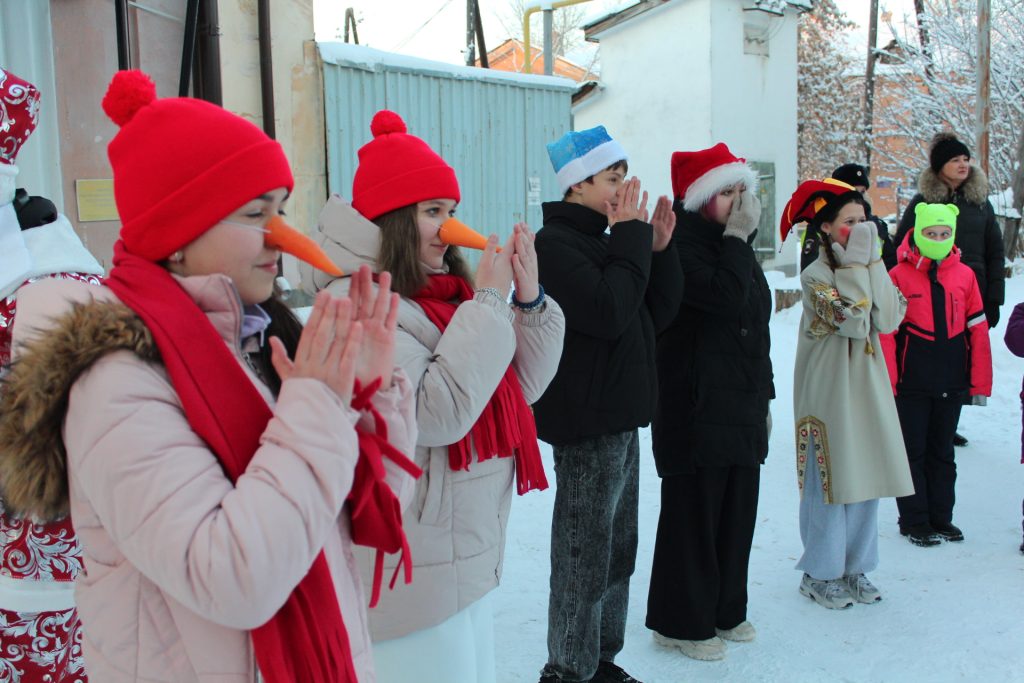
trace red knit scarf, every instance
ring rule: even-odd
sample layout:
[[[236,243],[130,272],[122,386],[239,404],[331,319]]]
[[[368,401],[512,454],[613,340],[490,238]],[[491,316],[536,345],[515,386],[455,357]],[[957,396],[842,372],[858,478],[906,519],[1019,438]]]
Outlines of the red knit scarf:
[[[450,467],[454,470],[469,470],[474,447],[479,461],[514,455],[518,495],[522,495],[531,490],[544,490],[548,486],[537,442],[536,428],[532,412],[525,400],[518,377],[510,364],[478,420],[466,436],[448,447]],[[466,279],[453,275],[431,275],[428,284],[413,297],[431,321],[444,333],[460,303],[473,298],[473,292]]]
[[[151,332],[191,428],[207,443],[233,482],[245,472],[273,412],[203,312],[163,267],[128,253],[120,240],[115,246],[114,267],[104,283],[139,316]],[[298,681],[345,683],[357,681],[348,638],[327,561],[322,551],[278,612],[265,624],[251,631],[258,666],[267,683],[291,683]],[[361,451],[349,500],[361,517],[360,532],[353,512],[353,539],[389,552],[406,547],[397,500],[385,494],[380,459],[383,454],[395,460],[379,415],[374,415],[378,434],[359,434]],[[408,472],[419,471],[400,454]],[[356,402],[367,406],[369,397],[361,395]]]

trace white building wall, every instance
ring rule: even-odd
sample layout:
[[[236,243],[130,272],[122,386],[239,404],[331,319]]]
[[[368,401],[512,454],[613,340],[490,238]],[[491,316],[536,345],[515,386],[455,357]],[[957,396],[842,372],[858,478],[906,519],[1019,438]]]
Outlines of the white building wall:
[[[783,18],[757,11],[743,11],[743,2],[713,2],[711,21],[712,48],[711,53],[711,100],[712,142],[725,141],[734,153],[751,161],[768,162],[775,164],[775,214],[773,222],[777,227],[783,209],[797,184],[797,12],[788,9]],[[765,38],[768,55],[746,54],[744,50],[744,23],[748,36]],[[796,249],[788,243],[773,265],[796,262]],[[779,248],[776,226],[775,247]]]
[[[580,130],[604,124],[612,136],[622,143],[629,155],[630,174],[637,174],[652,199],[663,194],[671,197],[670,158],[673,151],[707,146],[712,126],[711,111],[708,105],[712,81],[709,59],[711,0],[676,0],[599,35],[603,90],[574,110],[574,130]]]
[[[599,34],[603,89],[573,110],[575,131],[602,124],[624,145],[630,156],[630,172],[639,176],[652,196],[671,194],[670,159],[672,151],[704,149],[722,140],[739,156],[775,164],[775,227],[787,200],[796,186],[797,74],[797,13],[789,8],[783,17],[743,9],[749,0],[676,0]],[[744,53],[744,24],[750,25],[750,34],[766,39],[768,56]],[[766,267],[779,267],[796,262],[797,251],[788,243],[783,253]]]

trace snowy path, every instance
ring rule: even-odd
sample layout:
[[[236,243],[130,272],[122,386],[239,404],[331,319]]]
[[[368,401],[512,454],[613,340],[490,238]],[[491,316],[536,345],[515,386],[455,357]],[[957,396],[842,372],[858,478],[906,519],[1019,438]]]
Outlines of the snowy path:
[[[881,567],[870,576],[885,595],[882,603],[833,613],[797,593],[800,574],[793,568],[802,550],[797,523],[798,495],[795,481],[792,400],[793,358],[800,310],[798,305],[775,316],[772,323],[773,354],[778,398],[773,405],[774,429],[769,457],[762,471],[758,520],[751,560],[749,617],[760,632],[755,643],[730,644],[727,659],[721,662],[698,662],[656,647],[644,625],[647,591],[659,506],[659,483],[651,457],[649,432],[642,431],[639,553],[632,583],[626,646],[616,661],[645,683],[675,683],[691,681],[1024,681],[1024,557],[1017,551],[1021,541],[1021,499],[1024,494],[1024,465],[1020,465],[1020,392],[1024,361],[1009,354],[1001,339],[1014,304],[1024,300],[1024,275],[1007,281],[1007,301],[1000,326],[991,333],[996,387],[987,407],[965,407],[960,429],[971,444],[957,451],[958,475],[955,521],[965,532],[966,542],[918,549],[899,536],[893,499],[883,500],[879,512]],[[514,499],[503,582],[495,596],[498,683],[534,683],[545,660],[550,524],[554,489]],[[542,444],[547,469],[553,482],[550,448]]]

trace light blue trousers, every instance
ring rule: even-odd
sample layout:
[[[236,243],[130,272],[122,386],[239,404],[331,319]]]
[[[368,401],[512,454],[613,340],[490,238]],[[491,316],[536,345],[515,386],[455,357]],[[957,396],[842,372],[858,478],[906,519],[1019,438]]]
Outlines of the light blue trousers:
[[[829,580],[873,571],[878,565],[878,532],[877,527],[878,499],[850,504],[828,504],[824,502],[819,469],[811,463],[807,468],[799,512],[799,523],[804,552],[796,567],[816,579]],[[814,453],[812,442],[807,452]]]

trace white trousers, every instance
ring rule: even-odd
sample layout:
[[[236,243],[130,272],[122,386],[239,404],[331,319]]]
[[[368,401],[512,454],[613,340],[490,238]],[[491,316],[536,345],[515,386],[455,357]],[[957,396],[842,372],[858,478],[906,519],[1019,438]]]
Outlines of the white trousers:
[[[496,683],[496,671],[494,655],[494,624],[492,600],[493,591],[438,625],[399,638],[373,643],[373,653],[378,683]]]
[[[799,509],[799,523],[804,552],[796,567],[816,579],[829,580],[873,571],[879,564],[877,527],[878,499],[849,504],[825,504],[822,493],[820,471],[816,465],[809,463],[806,471],[804,486]],[[808,453],[814,453],[813,442],[808,447]]]

